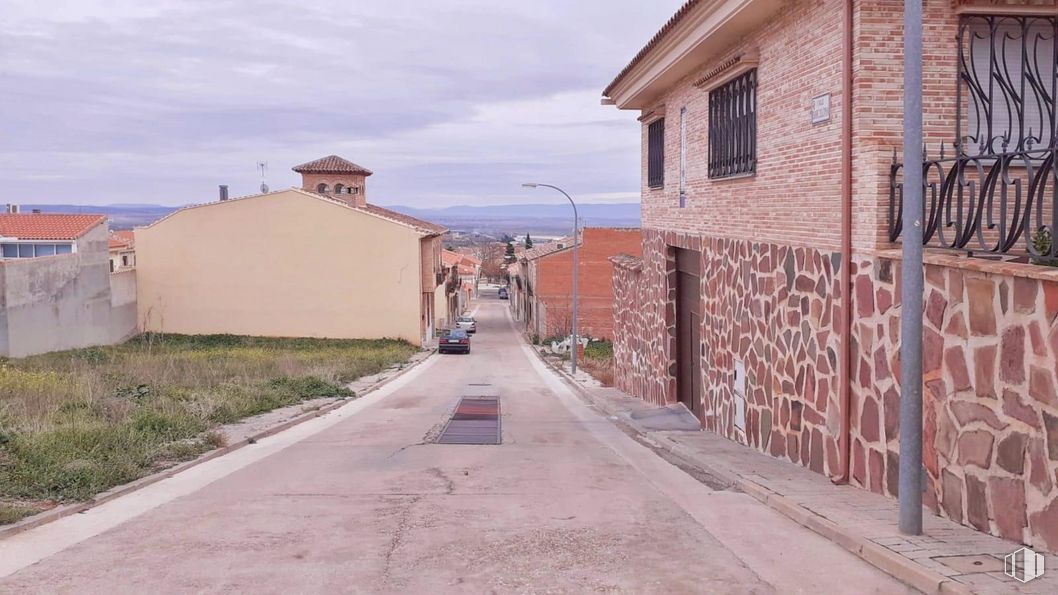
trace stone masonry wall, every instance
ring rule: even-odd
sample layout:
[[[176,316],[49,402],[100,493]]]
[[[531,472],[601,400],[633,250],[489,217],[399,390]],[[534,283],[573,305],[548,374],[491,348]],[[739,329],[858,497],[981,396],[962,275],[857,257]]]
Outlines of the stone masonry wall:
[[[1004,266],[986,263],[970,271],[960,266],[926,265],[923,361],[925,386],[923,455],[929,483],[926,502],[936,513],[995,535],[1054,551],[1058,550],[1058,395],[1058,275],[1051,282],[1019,274],[1047,275],[1031,265],[1005,265],[1020,275],[986,271]],[[897,486],[900,361],[899,356],[899,260],[862,260],[854,265],[854,321],[852,481],[865,489],[896,496]]]
[[[839,311],[840,294],[837,284],[840,260],[835,253],[773,244],[709,238],[645,229],[643,261],[618,260],[615,281],[615,335],[616,385],[626,392],[659,404],[675,402],[675,294],[671,247],[701,250],[703,259],[701,372],[703,377],[703,428],[823,473],[835,471],[839,461],[835,437],[839,430],[837,353],[838,338],[834,330]],[[736,360],[744,362],[747,380],[745,432],[734,424],[734,373]]]

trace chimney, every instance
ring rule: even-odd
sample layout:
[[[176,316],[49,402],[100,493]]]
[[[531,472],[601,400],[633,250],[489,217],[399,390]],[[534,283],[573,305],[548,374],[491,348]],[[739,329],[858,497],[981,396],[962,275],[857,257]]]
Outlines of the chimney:
[[[31,210],[32,214],[41,214],[41,209],[37,208]]]
[[[20,208],[19,205],[15,204],[8,204],[7,207],[7,213],[12,214],[16,214],[20,212]]]
[[[219,185],[219,201],[225,201],[229,199],[228,186],[226,185]]]

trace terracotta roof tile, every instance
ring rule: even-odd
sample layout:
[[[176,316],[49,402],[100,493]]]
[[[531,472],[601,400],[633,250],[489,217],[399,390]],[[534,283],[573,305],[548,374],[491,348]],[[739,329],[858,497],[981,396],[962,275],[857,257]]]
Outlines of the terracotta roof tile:
[[[686,15],[696,5],[700,3],[700,0],[688,0],[677,11],[633,58],[620,72],[601,94],[605,97],[609,97],[614,88],[626,75],[650,53],[660,42]]]
[[[569,248],[572,248],[573,240],[571,237],[565,237],[552,242],[534,247],[524,252],[520,257],[529,260],[533,260],[552,253]]]
[[[446,233],[448,230],[446,227],[429,222],[371,204],[361,206],[355,206],[351,208],[368,212],[380,217],[410,226],[429,235],[438,235]]]
[[[441,254],[442,258],[442,262],[445,266],[449,266],[449,267],[458,265],[462,261],[462,256],[455,252],[445,249],[443,249]]]
[[[108,243],[110,249],[130,249],[134,247],[134,232],[131,230],[124,230],[120,231],[112,231]]]
[[[336,155],[331,155],[296,166],[292,168],[294,172],[305,173],[345,174],[350,173],[370,176],[373,172],[357,164],[351,162]]]
[[[106,222],[106,215],[42,213],[25,213],[21,214],[0,214],[0,236],[25,240],[73,240],[79,238],[97,225]]]

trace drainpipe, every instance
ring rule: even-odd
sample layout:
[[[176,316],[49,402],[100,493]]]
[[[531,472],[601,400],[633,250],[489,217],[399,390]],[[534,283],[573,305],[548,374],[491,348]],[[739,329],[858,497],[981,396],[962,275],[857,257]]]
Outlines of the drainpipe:
[[[839,325],[840,344],[839,349],[839,401],[841,420],[839,435],[839,471],[831,480],[837,484],[845,484],[849,482],[851,451],[851,339],[852,297],[851,268],[852,169],[853,61],[853,0],[846,0],[843,11],[842,74],[842,91],[843,103],[841,149],[841,266],[839,283],[842,289],[843,305]]]

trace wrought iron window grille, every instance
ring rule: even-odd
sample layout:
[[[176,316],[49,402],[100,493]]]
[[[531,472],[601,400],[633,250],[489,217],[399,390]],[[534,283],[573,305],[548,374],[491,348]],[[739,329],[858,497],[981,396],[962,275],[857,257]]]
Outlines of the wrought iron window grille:
[[[708,141],[709,145],[708,164],[708,177],[713,178],[723,178],[755,173],[756,163],[756,152],[757,70],[754,68],[709,92]]]
[[[1058,121],[1054,107],[1058,82],[1058,16],[999,16],[969,15],[962,17],[957,43],[958,55],[956,121],[952,155],[945,155],[945,144],[933,159],[923,147],[924,196],[923,239],[925,245],[999,255],[1024,253],[1035,262],[1058,263],[1058,243],[1050,240],[1058,226]],[[894,153],[890,177],[889,240],[896,242],[902,233],[903,167]]]
[[[664,186],[664,117],[652,122],[648,125],[648,186],[651,188],[659,188]]]

